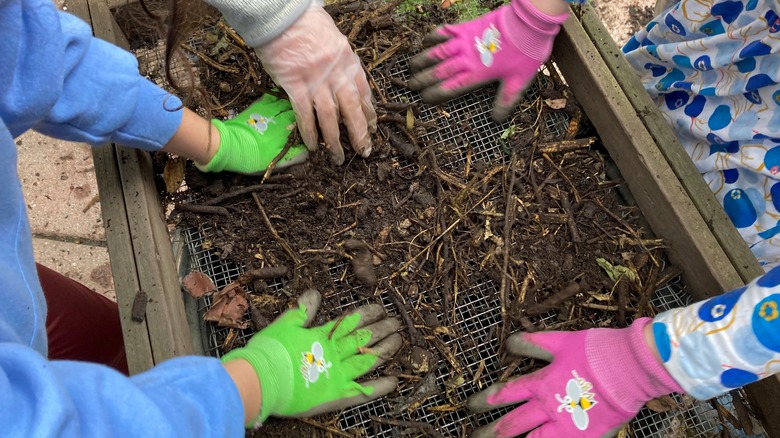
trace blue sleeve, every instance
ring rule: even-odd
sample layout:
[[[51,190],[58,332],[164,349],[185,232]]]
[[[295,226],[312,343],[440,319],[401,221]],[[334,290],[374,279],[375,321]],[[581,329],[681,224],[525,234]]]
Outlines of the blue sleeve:
[[[105,366],[66,361],[48,361],[32,349],[17,344],[1,343],[0,348],[0,422],[3,426],[2,436],[25,437],[190,437],[244,437],[243,410],[237,388],[216,358],[186,357],[172,359],[144,373],[128,378]]]
[[[654,317],[653,328],[655,342],[666,369],[686,392],[697,399],[708,399],[780,372],[780,267],[776,267],[747,285],[711,299],[662,313]]]
[[[54,137],[97,144],[113,141],[129,146],[149,150],[159,149],[173,136],[181,121],[181,101],[139,75],[134,56],[117,47],[93,37],[89,26],[74,16],[56,10],[51,1],[41,0],[0,0],[0,29],[4,29],[0,42],[0,115],[14,138],[30,128]]]

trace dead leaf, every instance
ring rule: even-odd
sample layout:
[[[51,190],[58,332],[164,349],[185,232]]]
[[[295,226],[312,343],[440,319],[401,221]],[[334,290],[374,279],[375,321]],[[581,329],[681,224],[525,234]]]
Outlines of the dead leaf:
[[[563,98],[558,98],[560,99],[545,99],[544,102],[549,108],[555,110],[559,110],[565,108],[567,104],[567,99]]]
[[[454,4],[460,1],[461,0],[442,0],[440,3],[440,7],[443,9],[447,9],[451,7]]]
[[[656,398],[647,402],[646,406],[651,410],[658,413],[662,413],[676,408],[677,404],[671,396],[667,395],[660,397]]]
[[[192,271],[184,277],[182,283],[183,289],[194,298],[199,298],[203,296],[217,291],[217,288],[209,276],[199,271]]]
[[[169,193],[175,193],[181,186],[184,179],[186,160],[180,157],[171,157],[166,163],[163,172],[163,176],[166,186],[166,191]]]
[[[209,310],[203,317],[204,321],[214,322],[223,327],[230,327],[240,329],[246,329],[250,324],[243,318],[249,308],[249,303],[247,299],[247,291],[237,283],[235,282],[228,285],[220,291],[214,297],[214,302],[212,306]]]

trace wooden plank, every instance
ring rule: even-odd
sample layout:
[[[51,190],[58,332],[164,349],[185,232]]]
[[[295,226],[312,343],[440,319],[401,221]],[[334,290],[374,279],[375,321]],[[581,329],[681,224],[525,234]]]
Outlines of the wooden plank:
[[[609,70],[587,34],[576,19],[570,19],[565,24],[554,45],[554,60],[565,78],[578,78],[568,84],[596,128],[612,159],[616,162],[639,206],[656,235],[666,240],[669,245],[668,254],[671,261],[683,268],[685,281],[696,299],[703,299],[743,285],[739,276],[658,148],[654,141]]]
[[[146,340],[133,338],[132,342],[148,345],[151,350],[138,353],[128,345],[128,358],[134,362],[133,372],[137,372],[175,356],[192,353],[192,344],[184,310],[172,249],[160,202],[153,179],[151,160],[147,152],[112,145],[107,148],[113,151],[111,159],[103,159],[95,163],[99,175],[106,175],[106,184],[117,207],[104,214],[106,221],[123,214],[125,219],[121,233],[126,236],[118,263],[109,245],[113,273],[121,275],[134,276],[137,280],[135,288],[116,286],[117,299],[121,307],[129,309],[137,292],[141,290],[149,296],[145,320],[140,323],[123,319],[123,329],[146,334]],[[127,42],[116,23],[105,0],[87,0],[94,33],[97,37],[127,48]],[[141,353],[141,358],[129,357]]]
[[[110,258],[112,273],[118,302],[128,364],[131,375],[147,370],[154,365],[151,344],[147,327],[145,322],[139,323],[131,320],[131,312],[135,293],[142,290],[135,265],[135,259],[120,179],[115,167],[116,157],[114,145],[106,145],[98,148],[93,148],[93,156],[100,198],[101,208]]]
[[[592,7],[588,6],[582,8],[580,21],[618,83],[633,106],[651,135],[707,224],[745,283],[763,274],[763,270],[745,242],[716,199],[676,137],[672,129],[640,82],[636,78],[636,74],[610,36]]]
[[[141,372],[154,365],[150,340],[145,322],[138,323],[131,320],[131,311],[135,292],[142,290],[136,269],[125,204],[119,174],[116,170],[116,150],[111,144],[92,149],[94,163],[107,242],[111,263],[113,279],[117,296],[129,370],[132,375]],[[68,3],[70,11],[92,26],[91,17],[87,0],[75,0]]]
[[[578,20],[569,19],[556,43],[555,59],[564,76],[577,78],[570,86],[598,130],[611,156],[618,164],[641,208],[656,234],[668,240],[671,246],[669,252],[670,259],[685,270],[687,283],[698,300],[730,290],[759,275],[763,272],[742,240],[735,242],[736,231],[707,187],[699,174],[627,63],[597,18],[587,7],[583,22],[588,27],[589,35]],[[780,436],[780,384],[780,376],[775,375],[745,387],[745,391],[760,420],[770,436]],[[690,248],[673,233],[669,234],[678,216],[670,215],[668,203],[686,212],[678,218],[697,222],[696,226],[689,229],[691,237],[707,240],[705,257],[714,257],[709,266],[701,261],[697,249]],[[647,186],[654,181],[671,187],[662,203],[653,202]],[[725,269],[721,271],[711,271],[711,278],[690,276],[692,265],[701,265],[701,269]],[[695,207],[701,221],[709,227],[703,230],[691,207]],[[656,155],[664,155],[669,167],[656,160]],[[721,251],[711,246],[710,238],[716,241]],[[674,182],[669,179],[669,171],[675,176]],[[694,204],[690,197],[696,197],[699,202]],[[639,159],[631,163],[633,153]],[[724,257],[730,265],[727,269]]]

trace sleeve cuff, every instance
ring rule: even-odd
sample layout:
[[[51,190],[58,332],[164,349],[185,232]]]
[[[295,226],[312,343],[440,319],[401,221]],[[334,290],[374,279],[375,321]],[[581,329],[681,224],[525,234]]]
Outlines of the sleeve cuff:
[[[281,34],[297,20],[312,4],[312,0],[296,0],[292,1],[282,0],[205,0],[210,4],[220,10],[226,20],[241,36],[250,47],[259,47],[269,42]]]
[[[138,98],[132,114],[127,123],[118,130],[111,140],[123,145],[150,151],[159,150],[171,139],[178,129],[181,123],[183,111],[182,103],[180,99],[166,91],[144,78],[140,78]]]

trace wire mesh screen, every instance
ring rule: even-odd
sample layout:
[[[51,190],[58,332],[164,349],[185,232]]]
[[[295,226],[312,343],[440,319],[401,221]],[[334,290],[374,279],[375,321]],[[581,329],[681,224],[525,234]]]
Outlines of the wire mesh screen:
[[[490,280],[483,280],[462,293],[461,298],[455,307],[458,335],[451,337],[447,344],[464,368],[464,380],[457,382],[449,381],[453,373],[450,365],[444,358],[438,362],[435,381],[427,382],[436,390],[412,411],[398,412],[400,399],[408,399],[414,390],[409,386],[394,398],[381,399],[345,410],[339,416],[339,423],[342,430],[355,432],[360,436],[385,438],[394,436],[392,427],[372,421],[372,417],[383,417],[391,413],[403,420],[429,422],[444,436],[463,436],[464,432],[497,419],[511,409],[498,409],[482,415],[475,415],[460,407],[467,397],[497,380],[507,366],[499,361],[498,343],[495,336],[501,322],[498,286]],[[747,435],[722,419],[713,403],[717,403],[734,415],[732,395],[723,396],[713,402],[699,402],[684,396],[674,395],[677,408],[663,412],[654,412],[645,406],[631,425],[631,436],[638,438],[651,437],[678,437],[704,438],[715,436],[725,430],[726,436],[743,437]],[[220,288],[230,283],[243,272],[242,268],[222,261],[208,247],[209,229],[187,229],[185,234],[190,257],[190,269],[202,271],[210,276]],[[390,315],[398,315],[387,293],[369,299],[350,287],[338,288],[332,291],[323,291],[325,300],[329,300],[337,310],[349,311],[371,301],[382,303]],[[678,280],[657,289],[652,299],[652,304],[661,310],[684,306],[692,300]],[[208,354],[219,356],[229,330],[209,324],[203,327],[207,331],[208,345],[204,346]],[[534,321],[546,327],[552,326],[557,322],[555,314],[549,313],[540,316]],[[338,286],[346,285],[337,281],[345,265],[334,265],[330,271]],[[271,282],[267,285],[277,293],[286,293],[282,282]],[[205,312],[211,304],[209,297],[200,301],[199,313]],[[252,335],[251,330],[242,330],[237,336],[238,342]],[[741,392],[735,392],[742,402],[746,403]],[[483,370],[475,380],[476,370]],[[762,433],[752,437],[767,437]],[[528,366],[529,362],[525,361],[520,366]]]
[[[472,282],[472,287],[461,293],[455,308],[457,322],[452,324],[457,333],[445,342],[463,368],[459,379],[453,379],[456,375],[450,362],[441,358],[436,366],[435,380],[405,387],[399,394],[345,410],[339,414],[340,428],[358,435],[382,438],[396,436],[392,426],[371,419],[391,415],[398,419],[429,423],[445,436],[463,436],[466,432],[495,420],[511,409],[506,408],[479,415],[469,413],[463,406],[467,397],[499,379],[507,364],[500,362],[496,332],[501,328],[500,304],[497,284],[487,279]],[[443,167],[461,166],[469,153],[471,160],[489,162],[503,159],[501,136],[510,126],[510,122],[496,123],[489,116],[496,90],[480,90],[440,108],[422,104],[418,94],[390,83],[380,83],[391,100],[419,104],[419,121],[436,120],[436,128],[423,134],[434,149],[449,151],[440,158]],[[720,418],[715,407],[710,402],[698,402],[686,397],[676,397],[677,408],[664,412],[654,412],[645,407],[631,425],[631,437],[685,436],[693,438],[714,436],[725,428],[730,436],[745,436]],[[221,289],[242,273],[242,267],[224,262],[208,248],[209,229],[190,229],[185,232],[191,257],[191,269],[207,273]],[[350,310],[370,301],[346,283],[338,281],[346,265],[335,265],[329,269],[337,287],[331,291],[322,291],[325,299],[338,310]],[[205,327],[208,340],[207,353],[219,356],[227,339],[241,343],[252,334],[250,329],[234,332],[208,323]],[[651,302],[661,310],[687,305],[691,300],[678,281],[657,290]],[[545,112],[545,128],[552,137],[563,138],[569,122],[563,113]],[[408,58],[403,57],[390,70],[391,76],[404,81],[408,78]],[[549,312],[535,318],[533,323],[553,329],[558,321],[556,313]],[[380,301],[392,316],[398,314],[386,292],[370,299]],[[410,408],[408,400],[414,399],[414,393],[425,389],[426,384],[432,389]],[[273,292],[290,294],[279,281],[267,284]],[[731,396],[724,396],[716,402],[733,411]],[[200,302],[200,312],[205,312],[211,304],[211,298],[207,297]],[[528,93],[529,99],[537,98],[538,86],[532,86]],[[411,167],[415,165],[408,161],[401,165]],[[520,366],[529,366],[531,362],[525,360]]]
[[[511,119],[497,124],[491,117],[491,108],[496,95],[496,87],[485,88],[472,92],[441,107],[422,104],[420,94],[400,85],[408,80],[410,76],[408,55],[399,56],[388,70],[389,76],[394,79],[393,84],[385,77],[377,78],[379,87],[384,89],[389,100],[417,104],[420,110],[419,119],[429,122],[432,127],[420,135],[420,139],[440,153],[439,159],[442,166],[450,168],[462,166],[469,157],[475,161],[490,162],[499,161],[506,155],[501,146],[501,138],[512,124]],[[565,136],[568,126],[568,116],[562,112],[545,112],[543,125],[548,135],[560,140]],[[538,96],[539,86],[535,81],[526,93],[526,101],[535,101]],[[540,73],[538,81],[545,81],[546,76]]]

